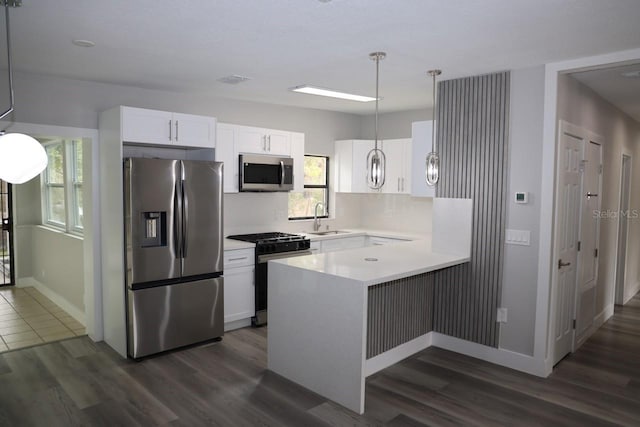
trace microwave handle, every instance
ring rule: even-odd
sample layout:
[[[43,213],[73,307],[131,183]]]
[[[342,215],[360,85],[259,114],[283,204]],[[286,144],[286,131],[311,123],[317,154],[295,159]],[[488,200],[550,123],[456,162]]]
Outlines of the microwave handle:
[[[284,185],[285,177],[285,172],[284,163],[282,160],[278,163],[280,163],[280,169],[281,173],[280,182],[280,186],[282,186]]]

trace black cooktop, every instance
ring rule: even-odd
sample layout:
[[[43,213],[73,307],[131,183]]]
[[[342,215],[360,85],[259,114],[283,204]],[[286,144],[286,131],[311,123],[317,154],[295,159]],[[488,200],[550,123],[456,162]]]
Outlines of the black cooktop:
[[[269,232],[265,233],[260,233],[240,235],[232,235],[227,237],[230,239],[239,240],[258,244],[283,242],[298,241],[307,239],[305,236],[294,234],[278,232]]]

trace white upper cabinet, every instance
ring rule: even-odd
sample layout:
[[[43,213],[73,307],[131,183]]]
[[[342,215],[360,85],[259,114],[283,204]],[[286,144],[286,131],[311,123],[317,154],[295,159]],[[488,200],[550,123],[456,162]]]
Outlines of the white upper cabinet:
[[[431,152],[432,132],[433,121],[421,121],[412,123],[412,150],[411,195],[415,197],[435,197],[435,186],[428,186],[425,181],[426,163],[426,155]]]
[[[172,113],[173,136],[175,144],[184,146],[210,148],[215,147],[216,143],[215,135],[216,129],[216,119],[210,117],[195,115],[176,113]]]
[[[375,191],[368,187],[367,182],[367,174],[366,161],[368,153],[373,147],[373,141],[367,140],[341,140],[335,142],[334,169],[336,192],[355,193],[367,193]]]
[[[358,193],[370,193],[375,192],[395,194],[409,194],[411,186],[410,172],[411,168],[411,139],[397,139],[391,140],[379,141],[379,146],[384,152],[386,161],[385,178],[385,183],[380,190],[372,190],[367,183],[367,155],[374,147],[374,140],[349,140],[335,141],[335,179],[337,192]]]
[[[410,194],[411,190],[411,158],[412,152],[411,143],[411,139],[397,139],[393,140],[384,140],[382,144],[382,149],[385,154],[386,164],[385,183],[382,188],[382,193],[397,194]]]
[[[243,126],[238,126],[236,129],[237,134],[236,147],[238,153],[252,153],[290,156],[291,152],[291,134],[290,132]]]
[[[224,161],[224,193],[235,193],[239,191],[239,155],[245,153],[292,157],[294,161],[294,191],[303,191],[304,179],[304,134],[293,132],[221,123],[217,124],[217,142],[215,156],[217,161]]]
[[[121,123],[122,141],[130,143],[190,147],[215,148],[215,139],[216,119],[212,117],[185,114],[130,107],[121,107]]]

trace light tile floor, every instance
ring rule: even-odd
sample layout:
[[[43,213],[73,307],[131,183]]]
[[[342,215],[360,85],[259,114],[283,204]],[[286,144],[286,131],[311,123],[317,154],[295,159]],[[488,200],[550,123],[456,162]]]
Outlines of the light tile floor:
[[[0,287],[0,353],[6,351],[86,334],[84,326],[33,287],[20,288],[10,287]]]

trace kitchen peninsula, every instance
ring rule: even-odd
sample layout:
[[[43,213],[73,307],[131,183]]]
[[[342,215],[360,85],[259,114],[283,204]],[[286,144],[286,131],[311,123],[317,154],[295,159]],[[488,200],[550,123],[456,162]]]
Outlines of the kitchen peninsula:
[[[272,261],[269,265],[269,307],[268,368],[273,371],[326,397],[360,414],[364,412],[365,378],[429,346],[429,334],[431,328],[433,272],[468,262],[470,258],[472,215],[472,204],[470,199],[433,199],[431,238]]]

